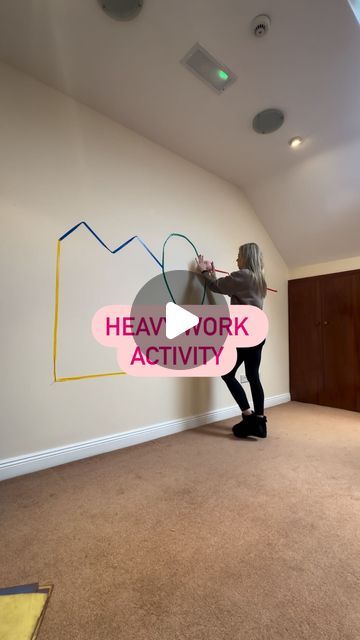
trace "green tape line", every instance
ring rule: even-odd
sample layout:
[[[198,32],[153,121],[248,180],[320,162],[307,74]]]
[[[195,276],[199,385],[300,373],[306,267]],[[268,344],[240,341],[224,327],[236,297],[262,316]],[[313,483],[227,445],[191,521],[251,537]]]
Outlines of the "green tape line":
[[[194,251],[197,258],[199,254],[197,249],[193,243],[188,237],[183,234],[177,233],[171,233],[166,239],[163,245],[162,256],[162,272],[165,284],[170,296],[172,301],[176,304],[176,301],[172,292],[166,275],[165,268],[165,248],[168,241],[173,237],[179,237],[187,241],[191,245]],[[204,283],[203,294],[202,299],[200,304],[203,305],[204,303],[206,292],[206,283]]]

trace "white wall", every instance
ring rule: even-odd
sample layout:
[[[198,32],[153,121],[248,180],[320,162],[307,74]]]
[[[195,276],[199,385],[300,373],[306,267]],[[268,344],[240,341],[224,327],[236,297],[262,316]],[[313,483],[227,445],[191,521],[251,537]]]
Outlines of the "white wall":
[[[351,258],[310,265],[296,268],[289,271],[289,279],[294,279],[319,275],[342,272],[351,270],[360,269],[360,256]]]
[[[221,268],[233,271],[239,243],[257,241],[263,249],[269,285],[279,290],[278,294],[269,294],[264,310],[270,315],[271,331],[264,351],[262,375],[267,397],[288,393],[287,268],[241,191],[228,183],[25,75],[0,64],[1,147],[0,200],[3,247],[1,260],[3,345],[1,390],[2,400],[1,458],[25,454],[232,405],[233,401],[221,380],[136,379],[128,376],[52,384],[52,344],[56,239],[79,220],[86,220],[109,245],[114,246],[138,233],[159,257],[164,239],[172,230],[184,233]],[[59,375],[74,375],[116,368],[115,353],[104,350],[82,334],[89,335],[89,326],[76,323],[77,311],[85,307],[89,322],[95,309],[107,303],[131,302],[139,287],[159,272],[142,250],[133,245],[117,259],[103,250],[84,232],[63,242],[59,350]],[[168,267],[186,267],[192,255],[188,248],[175,242],[171,250]]]
[[[262,181],[254,183],[246,189],[246,194],[260,219],[269,230],[274,241],[290,269],[294,269],[313,264],[352,258],[359,254],[360,226],[360,184],[359,177],[360,137],[353,127],[343,143],[322,149],[318,131],[311,134],[297,150],[288,149],[290,155],[294,154],[300,160],[293,166],[289,160],[289,167],[287,171],[280,172]],[[344,114],[341,110],[342,116],[337,118],[345,122]]]

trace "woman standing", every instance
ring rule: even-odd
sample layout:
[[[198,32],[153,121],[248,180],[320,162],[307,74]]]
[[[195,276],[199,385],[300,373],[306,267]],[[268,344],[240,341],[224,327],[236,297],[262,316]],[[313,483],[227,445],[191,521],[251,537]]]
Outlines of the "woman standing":
[[[263,438],[267,437],[266,417],[264,413],[264,394],[259,375],[259,370],[264,342],[252,347],[237,348],[237,360],[233,369],[222,377],[242,412],[242,420],[234,426],[232,430],[235,436],[240,438],[250,436]],[[205,261],[203,255],[198,256],[198,267],[205,279],[210,291],[231,296],[230,304],[252,305],[262,309],[267,290],[264,274],[263,257],[258,245],[254,243],[248,243],[240,246],[237,259],[238,270],[225,277],[216,278],[213,262]],[[244,361],[246,377],[249,382],[254,406],[254,412],[251,411],[245,391],[236,378],[236,372]]]

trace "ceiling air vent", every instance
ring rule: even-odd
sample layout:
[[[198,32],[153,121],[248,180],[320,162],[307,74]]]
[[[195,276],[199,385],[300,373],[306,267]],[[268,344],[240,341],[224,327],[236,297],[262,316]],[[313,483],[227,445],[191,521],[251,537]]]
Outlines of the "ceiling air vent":
[[[200,79],[213,89],[220,94],[227,88],[234,83],[237,78],[236,76],[229,68],[214,57],[199,44],[197,42],[181,61],[182,64]]]

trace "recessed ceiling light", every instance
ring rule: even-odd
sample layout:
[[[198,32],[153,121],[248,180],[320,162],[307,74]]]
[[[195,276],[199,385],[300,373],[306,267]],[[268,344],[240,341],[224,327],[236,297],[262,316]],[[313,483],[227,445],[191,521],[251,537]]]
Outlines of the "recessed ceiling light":
[[[303,143],[303,139],[300,137],[295,137],[289,140],[289,146],[292,148],[296,148],[302,144]]]

